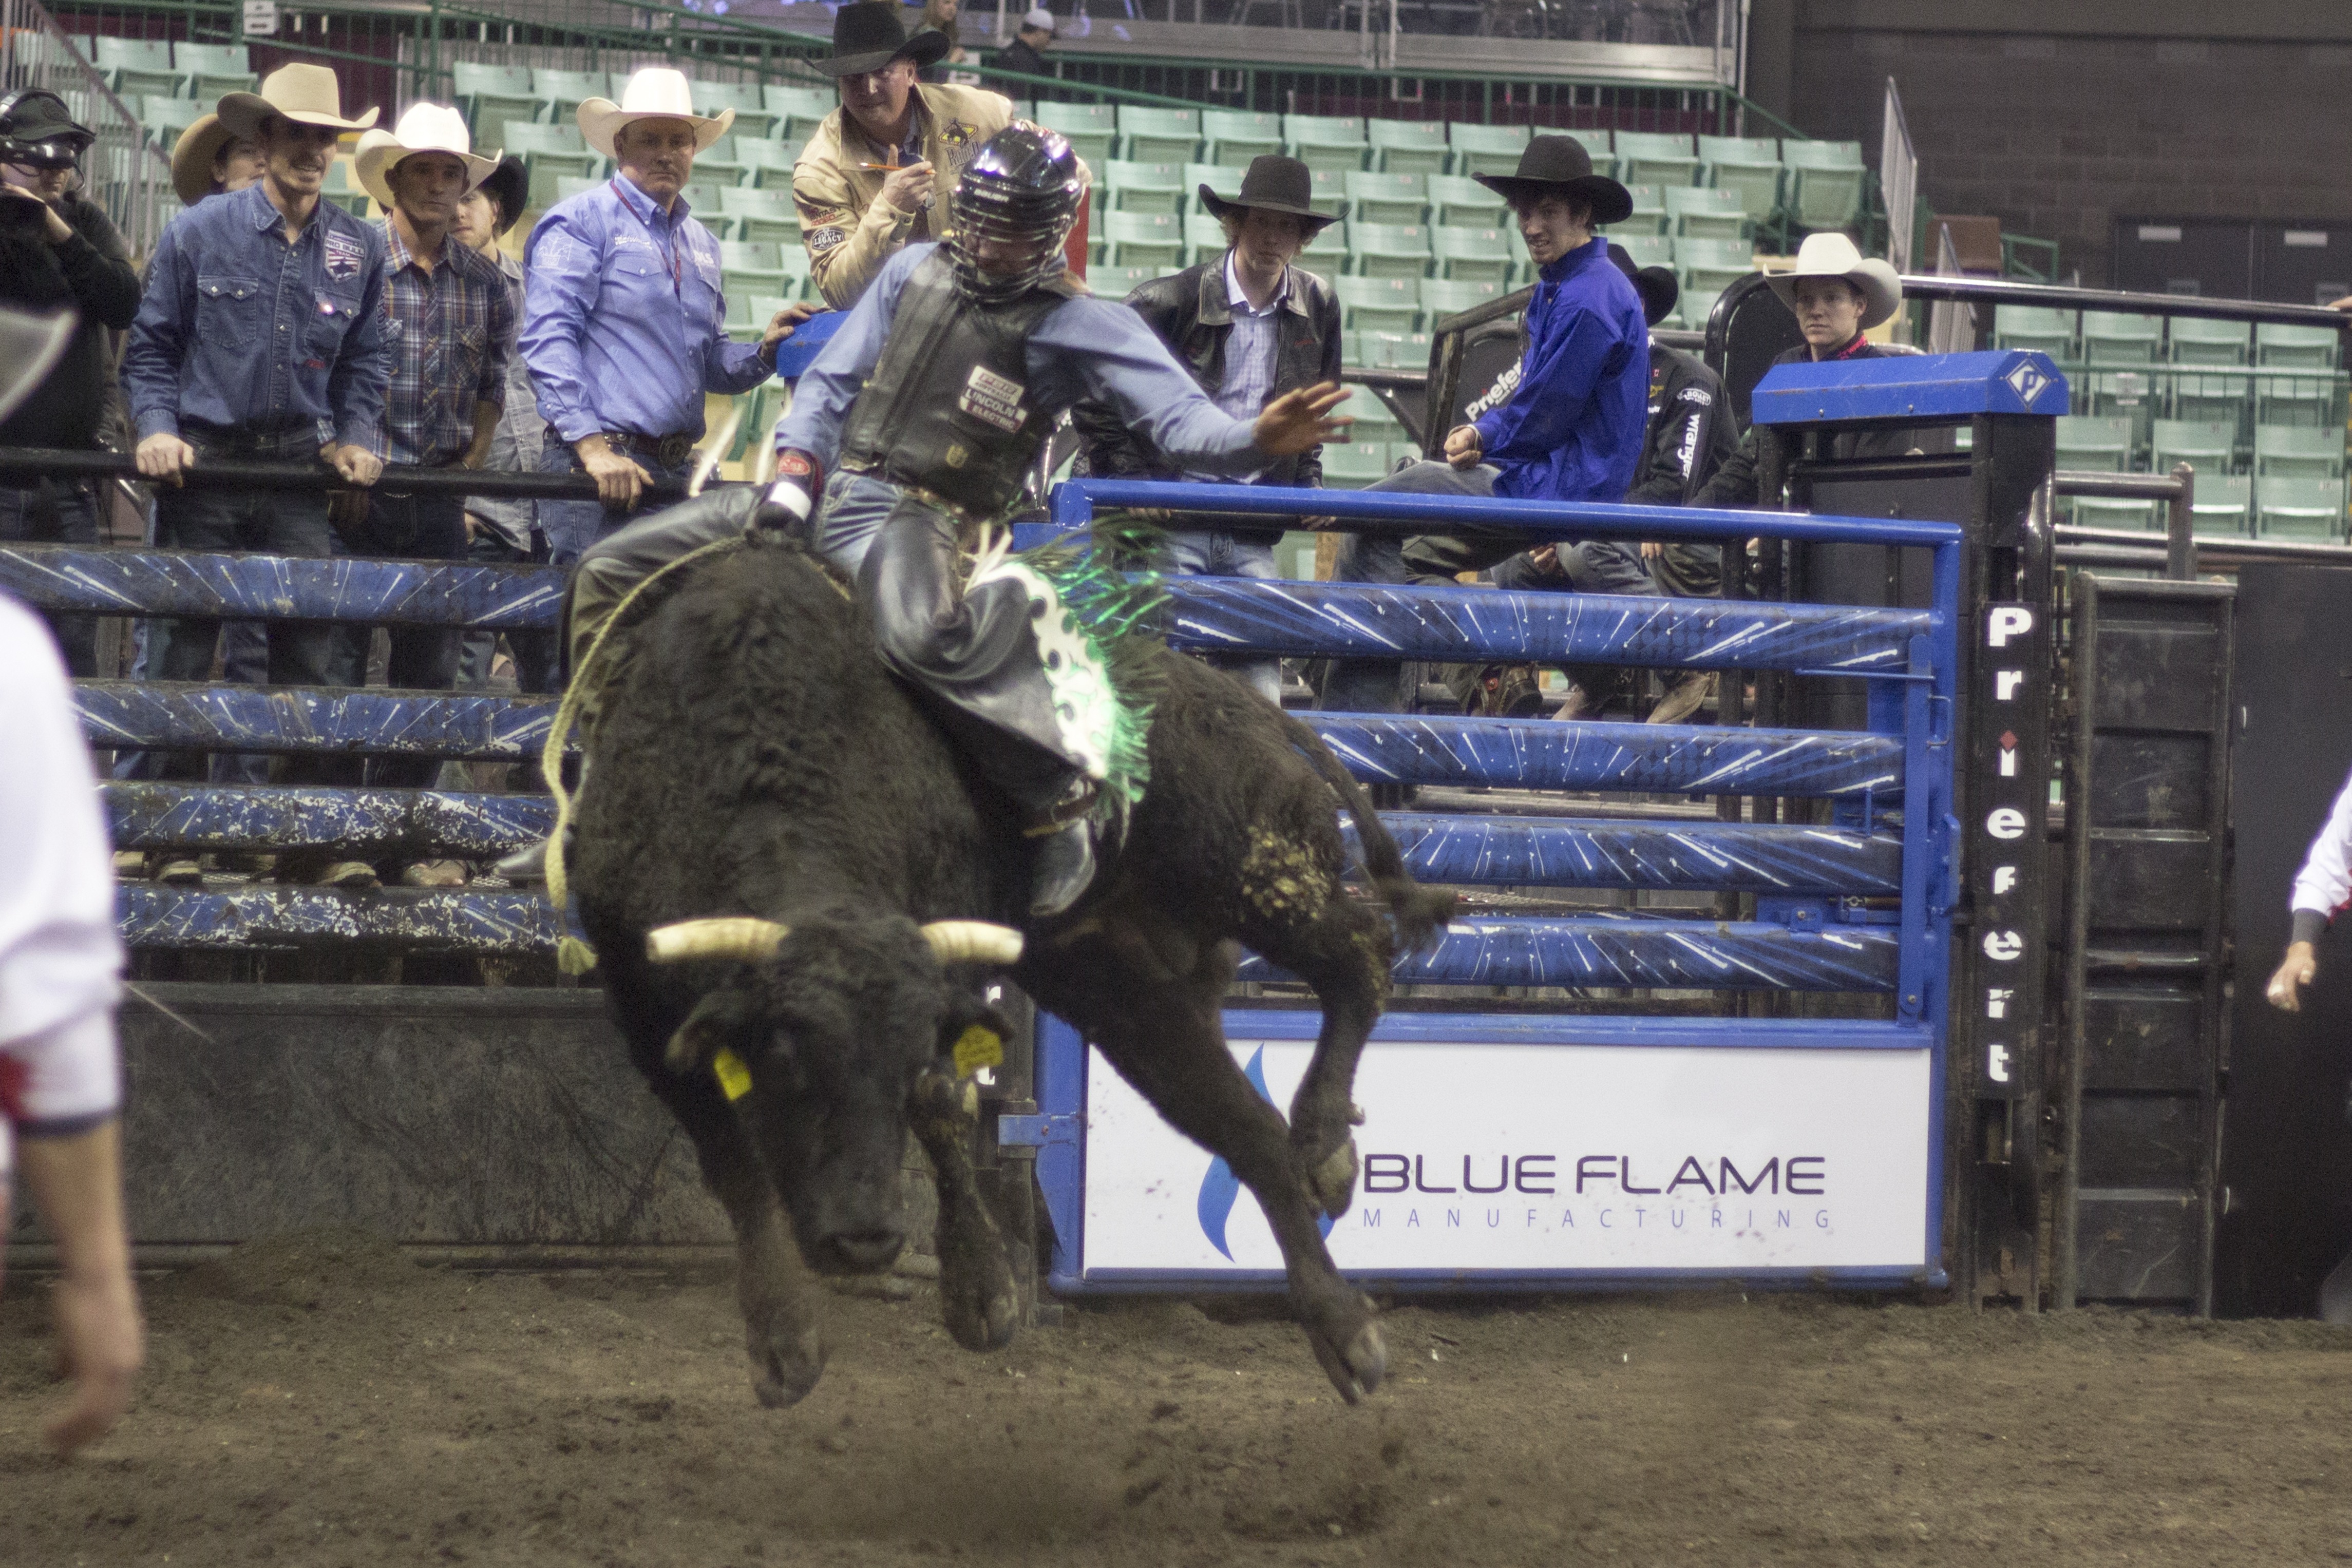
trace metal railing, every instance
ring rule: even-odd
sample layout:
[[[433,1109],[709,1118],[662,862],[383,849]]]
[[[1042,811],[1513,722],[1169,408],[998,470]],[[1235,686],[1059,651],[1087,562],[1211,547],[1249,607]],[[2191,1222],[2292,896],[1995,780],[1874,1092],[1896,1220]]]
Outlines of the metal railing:
[[[72,46],[54,17],[36,0],[0,0],[0,38],[5,45],[5,83],[7,92],[36,87],[57,92],[97,138],[85,161],[85,195],[103,207],[134,256],[144,256],[161,227],[163,195],[170,191],[168,161],[150,144],[137,112],[116,97]]]

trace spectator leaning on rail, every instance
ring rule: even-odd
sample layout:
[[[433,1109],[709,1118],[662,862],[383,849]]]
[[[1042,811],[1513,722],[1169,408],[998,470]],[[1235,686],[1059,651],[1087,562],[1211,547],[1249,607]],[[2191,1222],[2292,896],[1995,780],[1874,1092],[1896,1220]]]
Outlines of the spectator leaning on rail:
[[[35,88],[0,99],[0,302],[37,311],[72,310],[79,320],[64,355],[0,427],[0,447],[89,449],[97,446],[113,379],[110,331],[128,328],[139,307],[140,284],[119,235],[101,209],[77,194],[81,160],[95,139],[57,94]],[[100,541],[95,489],[86,479],[0,476],[0,538],[94,546]],[[97,674],[95,617],[66,614],[48,618],[74,676]]]
[[[208,459],[327,462],[348,483],[371,486],[382,469],[376,450],[390,365],[383,325],[383,245],[381,231],[320,200],[320,190],[341,134],[373,126],[374,109],[354,120],[342,116],[333,71],[301,63],[273,71],[257,93],[229,93],[216,112],[230,133],[254,141],[267,163],[260,183],[193,205],[163,230],[121,367],[137,432],[139,472],[165,485],[157,498],[158,543],[185,551],[260,550],[278,555],[320,557],[332,552],[326,486],[245,491],[182,487],[184,475]],[[325,622],[274,622],[268,629],[268,683],[314,686],[327,684],[332,629]],[[200,680],[209,672],[219,621],[190,618],[173,624],[152,675],[172,682]],[[315,779],[315,763],[298,760],[287,768],[295,780]]]
[[[567,565],[637,505],[643,486],[656,476],[684,480],[704,428],[704,394],[747,392],[772,377],[776,345],[806,312],[796,307],[776,313],[757,346],[733,343],[727,337],[718,244],[680,195],[698,153],[728,131],[734,111],[706,119],[690,112],[690,84],[676,68],[646,68],[631,77],[620,103],[591,97],[575,112],[589,146],[616,161],[617,172],[603,184],[556,204],[541,218],[526,246],[526,307],[520,341],[547,429],[541,468],[552,474],[587,473],[596,479],[601,502],[547,501],[538,510],[556,565]]]
[[[1633,199],[1622,184],[1592,172],[1587,150],[1570,136],[1539,135],[1530,141],[1513,176],[1473,176],[1509,202],[1540,277],[1526,314],[1527,342],[1516,382],[1496,405],[1446,434],[1444,462],[1420,461],[1370,487],[1409,493],[1565,501],[1622,501],[1638,471],[1646,422],[1647,324],[1633,283],[1610,261],[1608,245],[1592,229],[1630,216]],[[1459,574],[1496,565],[1524,548],[1524,538],[1513,530],[1481,530],[1404,539],[1357,534],[1342,541],[1334,575],[1339,580],[1451,585]],[[1388,661],[1336,661],[1319,705],[1328,709],[1386,712],[1404,706],[1400,665]],[[1580,590],[1604,592],[1654,591],[1637,558],[1622,549],[1594,554]]]
[[[856,302],[885,262],[909,244],[945,239],[950,194],[971,152],[1013,118],[1009,99],[979,89],[919,82],[919,70],[944,56],[950,42],[944,34],[927,30],[908,37],[893,0],[861,0],[835,13],[831,57],[812,64],[838,81],[840,106],[826,116],[795,161],[793,193],[813,276],[828,305],[845,309]]]
[[[1341,379],[1340,313],[1334,289],[1324,280],[1292,265],[1305,246],[1337,216],[1313,210],[1310,172],[1300,161],[1271,153],[1253,160],[1234,199],[1222,198],[1205,183],[1199,187],[1200,201],[1223,225],[1229,248],[1213,258],[1136,288],[1125,301],[1170,346],[1220,409],[1235,419],[1254,419],[1272,398],[1300,388]],[[1168,567],[1179,574],[1276,579],[1274,549],[1283,531],[1280,518],[1255,528],[1237,519],[1189,517],[1171,515]],[[1099,478],[1233,482],[1224,476],[1182,470],[1111,409],[1089,402],[1076,409],[1074,422],[1086,440],[1088,473]],[[1321,487],[1321,448],[1318,444],[1239,479],[1281,486]],[[1260,656],[1223,661],[1273,701],[1280,700],[1279,661]]]

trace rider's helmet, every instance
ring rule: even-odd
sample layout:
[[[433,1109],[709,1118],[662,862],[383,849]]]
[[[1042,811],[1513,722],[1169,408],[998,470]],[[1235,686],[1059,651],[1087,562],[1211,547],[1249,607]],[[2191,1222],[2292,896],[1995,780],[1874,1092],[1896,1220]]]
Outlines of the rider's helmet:
[[[946,242],[961,288],[975,300],[1009,300],[1061,274],[1066,267],[1062,247],[1087,193],[1081,163],[1066,140],[1057,133],[1021,120],[995,133],[977,152],[963,170],[950,204],[951,233]],[[995,269],[982,265],[982,247],[990,242],[1013,249],[1023,259],[1008,269],[994,255]]]

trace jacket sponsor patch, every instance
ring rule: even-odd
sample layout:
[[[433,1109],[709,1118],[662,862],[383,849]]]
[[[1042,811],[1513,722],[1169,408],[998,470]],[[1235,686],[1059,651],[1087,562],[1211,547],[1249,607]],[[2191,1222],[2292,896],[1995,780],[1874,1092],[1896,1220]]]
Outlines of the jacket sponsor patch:
[[[960,411],[1008,433],[1019,431],[1029,414],[1021,401],[1026,390],[1024,385],[992,372],[984,366],[973,366],[957,402]]]
[[[331,230],[323,239],[323,264],[328,275],[338,279],[347,279],[357,276],[364,261],[364,248],[357,238],[341,232]]]
[[[843,224],[854,221],[855,214],[837,203],[796,193],[794,199],[796,211],[803,224],[811,226]]]
[[[839,227],[828,226],[805,230],[803,235],[806,247],[813,256],[821,256],[840,246],[846,238],[846,232]]]
[[[940,141],[947,146],[960,147],[969,143],[974,132],[974,128],[959,120],[950,120],[940,131]]]
[[[1714,400],[1712,392],[1701,385],[1684,388],[1677,395],[1678,400],[1701,407],[1711,406]]]

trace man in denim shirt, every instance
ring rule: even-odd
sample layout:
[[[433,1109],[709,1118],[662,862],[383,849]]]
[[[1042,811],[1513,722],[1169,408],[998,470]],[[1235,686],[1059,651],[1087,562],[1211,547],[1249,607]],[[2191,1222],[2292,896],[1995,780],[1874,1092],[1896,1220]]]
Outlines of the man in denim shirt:
[[[230,93],[218,102],[221,121],[261,148],[268,168],[261,183],[198,204],[164,229],[151,264],[146,294],[131,329],[121,369],[137,434],[139,472],[158,482],[158,543],[194,551],[254,550],[310,558],[331,554],[327,491],[318,488],[243,491],[180,488],[182,475],[208,459],[324,462],[351,484],[372,485],[383,467],[375,453],[390,368],[382,319],[384,248],[381,232],[320,200],[320,191],[340,132],[373,124],[373,110],[356,121],[341,116],[331,69],[295,64],[272,74],[259,94]],[[325,622],[273,622],[268,629],[270,685],[326,685],[331,630]],[[198,681],[209,673],[219,622],[191,619],[174,623],[154,676],[164,681]],[[316,768],[290,763],[287,773],[310,782]]]

